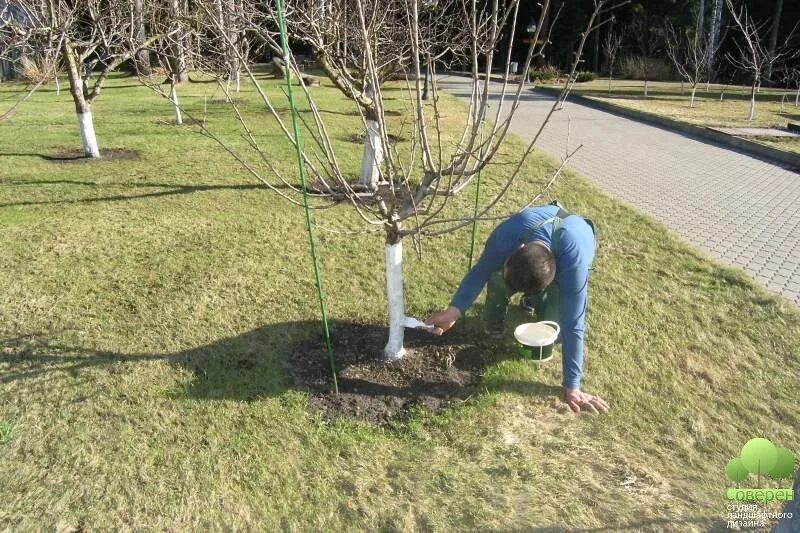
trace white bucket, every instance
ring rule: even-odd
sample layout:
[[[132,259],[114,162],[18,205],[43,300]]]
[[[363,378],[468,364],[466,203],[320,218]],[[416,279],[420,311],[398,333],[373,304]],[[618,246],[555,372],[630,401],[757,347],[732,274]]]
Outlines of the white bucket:
[[[530,359],[539,362],[543,362],[549,360],[552,356],[552,350],[547,350],[545,354],[544,348],[551,346],[555,343],[560,332],[560,327],[556,322],[548,321],[542,321],[533,323],[525,323],[520,325],[515,329],[514,334],[515,338],[519,344],[518,349],[519,355],[526,359]]]

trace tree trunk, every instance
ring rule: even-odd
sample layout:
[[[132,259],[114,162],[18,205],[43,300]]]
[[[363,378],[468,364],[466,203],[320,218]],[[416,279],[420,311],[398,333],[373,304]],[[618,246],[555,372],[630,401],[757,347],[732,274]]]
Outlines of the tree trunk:
[[[133,14],[136,27],[135,29],[136,37],[136,45],[140,46],[145,42],[147,33],[146,32],[143,14],[143,0],[133,0]],[[152,71],[150,63],[149,49],[142,49],[136,53],[135,59],[136,67],[139,74],[147,76],[151,75]]]
[[[90,108],[85,111],[77,114],[78,121],[82,140],[85,156],[93,158],[99,158],[100,154],[93,125],[93,118]]]
[[[612,89],[613,71],[613,66],[611,66],[609,72],[608,91],[610,94]]]
[[[774,57],[775,51],[776,51],[783,8],[783,0],[776,0],[771,27],[771,30],[768,45],[768,51],[770,56]],[[772,62],[767,65],[766,80],[771,80],[773,67]]]
[[[695,102],[695,97],[697,86],[697,84],[693,84],[692,89],[690,103],[690,108],[694,108]]]
[[[66,42],[63,45],[63,51],[67,64],[67,71],[70,88],[70,92],[74,102],[84,151],[86,157],[99,158],[100,154],[94,129],[91,108],[84,94],[84,83],[79,71],[78,60],[70,43]]]
[[[800,87],[798,87],[796,92],[795,103],[795,107],[799,107],[798,106],[800,103]]]
[[[645,77],[644,84],[644,97],[647,98],[648,96],[648,82],[647,77]]]
[[[719,38],[722,16],[722,8],[723,0],[714,0],[711,21],[711,27],[709,39],[709,82],[713,76],[716,57],[716,53],[719,46]]]
[[[755,98],[757,85],[757,81],[754,81],[752,85],[751,91],[751,95],[750,106],[748,116],[748,121],[752,121],[755,117],[755,108],[756,100]]]
[[[181,111],[175,82],[172,83],[171,90],[171,100],[173,104],[176,120],[176,124],[179,125],[183,124]]]
[[[57,73],[54,78],[54,80],[56,88],[56,96],[60,96],[60,84],[59,79]]]
[[[359,177],[358,184],[372,189],[376,188],[380,178],[380,170],[383,160],[384,152],[378,122],[374,120],[366,120],[366,128],[360,178]]]
[[[187,37],[181,33],[173,38],[175,42],[171,44],[171,50],[167,62],[170,72],[170,77],[173,82],[177,84],[188,82],[188,72],[186,62],[185,50]],[[172,15],[176,20],[180,20],[183,12],[180,0],[172,0]]]
[[[377,113],[374,108],[369,108],[364,110],[366,126],[364,143],[364,147],[360,175],[358,184],[371,189],[375,189],[380,179],[380,171],[384,157],[384,149],[380,132]],[[370,84],[366,85],[364,93],[370,100],[374,99],[374,92]]]
[[[384,350],[384,358],[388,361],[395,361],[400,359],[406,354],[403,346],[405,310],[402,265],[403,258],[402,241],[399,240],[393,244],[387,241],[385,252],[386,268],[386,284],[389,319],[389,338]]]
[[[705,0],[699,0],[698,13],[697,21],[696,26],[696,31],[698,38],[703,35],[704,31],[705,21]]]

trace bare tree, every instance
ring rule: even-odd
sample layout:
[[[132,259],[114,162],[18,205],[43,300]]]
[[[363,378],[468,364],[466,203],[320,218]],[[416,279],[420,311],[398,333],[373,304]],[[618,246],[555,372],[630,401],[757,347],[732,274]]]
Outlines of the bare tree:
[[[471,0],[458,0],[463,19],[457,30],[469,34],[470,102],[460,129],[452,136],[452,126],[443,125],[437,76],[432,73],[430,104],[422,101],[421,65],[442,43],[424,42],[432,38],[422,27],[424,9],[430,5],[418,0],[386,0],[384,9],[371,12],[372,0],[355,0],[346,3],[359,24],[348,26],[347,52],[360,54],[361,79],[356,79],[341,57],[332,54],[336,47],[320,47],[333,55],[321,61],[329,63],[328,69],[357,101],[365,99],[366,106],[358,104],[363,126],[372,120],[383,147],[387,147],[375,190],[355,188],[343,167],[323,116],[303,79],[297,61],[288,52],[282,59],[299,84],[309,112],[295,115],[302,121],[307,136],[302,147],[263,84],[246,61],[241,67],[281,132],[299,151],[299,157],[314,183],[311,209],[320,210],[331,206],[330,201],[348,203],[367,228],[320,228],[329,231],[352,233],[379,231],[385,234],[386,284],[390,334],[383,353],[387,360],[402,358],[406,319],[403,284],[403,241],[410,238],[419,251],[421,238],[447,234],[479,220],[495,220],[508,215],[492,214],[502,197],[514,186],[547,121],[555,113],[572,86],[588,35],[605,22],[604,15],[616,6],[609,0],[594,0],[595,9],[583,34],[560,100],[554,102],[531,142],[509,163],[507,176],[486,203],[469,216],[453,215],[454,197],[468,188],[478,174],[497,158],[526,88],[529,69],[534,58],[542,55],[550,36],[542,34],[542,21],[550,9],[550,0],[543,1],[538,24],[518,82],[511,82],[509,49],[502,59],[502,80],[495,83],[490,80],[498,44],[509,36],[503,33],[504,24],[513,39],[520,0],[486,3]],[[302,190],[272,162],[269,147],[262,145],[254,128],[263,121],[261,112],[253,120],[235,100],[229,104],[249,145],[250,152],[240,150],[201,124],[202,131],[245,166],[250,173],[292,205],[302,206]],[[400,83],[407,97],[408,114],[402,119],[399,132],[409,138],[409,146],[401,150],[388,142],[393,122],[387,120],[382,75],[389,62],[398,61],[398,53],[372,31],[373,18],[393,11],[394,25],[403,20],[407,57]],[[261,28],[260,37],[275,48],[274,26]],[[543,187],[543,191],[552,184],[565,162]],[[324,9],[334,9],[331,4],[323,4]],[[341,42],[338,51],[343,54],[344,47]]]
[[[86,157],[100,157],[92,116],[91,106],[100,94],[104,83],[111,72],[159,39],[160,35],[152,36],[143,41],[139,39],[140,27],[137,23],[132,3],[128,0],[10,0],[8,3],[27,15],[23,23],[11,17],[2,21],[13,38],[13,46],[20,49],[48,50],[53,58],[53,65],[64,63],[70,87],[70,93],[74,102],[84,150]],[[144,9],[151,4],[143,4]]]
[[[754,120],[756,113],[756,93],[766,72],[779,60],[791,54],[796,54],[796,50],[792,50],[788,45],[793,32],[787,38],[786,44],[773,50],[765,43],[762,36],[763,25],[756,24],[748,14],[746,6],[737,9],[732,0],[726,0],[729,11],[738,30],[738,38],[735,42],[737,53],[728,55],[730,61],[735,67],[748,73],[751,83],[751,91],[750,104],[747,120]]]
[[[633,38],[640,56],[640,64],[644,78],[644,83],[643,87],[644,97],[648,98],[648,85],[653,65],[654,58],[661,45],[659,30],[655,27],[650,18],[645,12],[642,12],[631,21],[629,33]]]
[[[605,36],[603,43],[603,48],[607,58],[609,71],[608,90],[611,93],[614,68],[617,56],[622,46],[623,38],[622,32],[616,33],[611,29],[609,29]]]
[[[668,55],[682,79],[691,85],[690,109],[694,107],[696,91],[702,77],[707,74],[709,57],[707,37],[701,33],[697,27],[693,30],[678,30],[671,24],[667,24],[664,31],[666,50]]]
[[[406,1],[368,0],[327,2],[316,0],[291,0],[285,3],[287,26],[290,34],[311,48],[317,63],[339,90],[357,104],[359,113],[366,117],[363,155],[360,175],[357,183],[360,188],[374,190],[378,187],[387,146],[383,142],[376,117],[379,104],[375,96],[376,88],[397,77],[405,78],[412,63],[413,46],[409,38],[408,7]],[[446,55],[453,59],[468,52],[469,36],[460,20],[464,12],[459,8],[460,0],[420,0],[417,4],[418,51],[429,74],[435,67],[435,63]],[[499,15],[506,23],[511,12],[504,9]],[[275,5],[269,2],[271,16],[275,17]],[[370,68],[368,54],[377,62]]]

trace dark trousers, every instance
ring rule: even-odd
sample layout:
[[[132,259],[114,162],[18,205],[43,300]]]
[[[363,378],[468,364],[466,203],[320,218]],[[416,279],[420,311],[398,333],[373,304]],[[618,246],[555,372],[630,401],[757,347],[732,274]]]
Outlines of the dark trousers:
[[[501,272],[497,271],[491,275],[487,284],[486,302],[483,315],[487,333],[494,336],[501,336],[505,333],[508,305],[510,296]],[[554,281],[545,290],[526,296],[533,307],[536,321],[551,321],[559,323],[560,318],[559,307],[560,297],[558,284]],[[547,359],[552,353],[553,345],[543,348],[542,357]]]

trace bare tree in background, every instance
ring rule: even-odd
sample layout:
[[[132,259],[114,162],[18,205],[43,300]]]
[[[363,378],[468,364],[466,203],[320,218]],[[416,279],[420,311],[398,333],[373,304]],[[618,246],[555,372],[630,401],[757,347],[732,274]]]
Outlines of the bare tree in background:
[[[640,65],[644,78],[643,92],[646,99],[648,96],[648,85],[653,66],[653,62],[657,52],[660,48],[661,42],[659,31],[651,22],[650,17],[644,12],[642,12],[634,18],[630,25],[629,34],[633,36],[636,47],[640,54]]]
[[[614,68],[617,56],[622,46],[623,38],[622,32],[614,32],[613,30],[609,30],[606,34],[603,43],[603,48],[607,58],[609,71],[608,90],[611,93]]]
[[[198,17],[190,14],[188,10],[188,3],[184,0],[170,0],[168,4],[157,4],[156,8],[152,10],[149,26],[152,31],[163,37],[156,43],[156,55],[160,65],[166,75],[163,84],[169,85],[169,90],[164,95],[171,101],[175,117],[176,125],[183,125],[183,119],[178,92],[178,87],[189,81],[188,72],[188,63],[198,63],[199,57],[195,57],[196,51],[190,45],[192,37],[199,35],[198,28]],[[139,72],[140,76],[146,77],[146,73]],[[227,66],[223,69],[227,75],[228,71]],[[153,80],[148,80],[151,85]]]
[[[668,55],[682,79],[691,85],[690,108],[694,108],[697,87],[703,76],[708,73],[708,63],[709,57],[707,40],[697,27],[693,31],[688,29],[681,30],[677,29],[671,24],[667,24],[664,32],[666,49]]]
[[[55,80],[57,90],[60,94],[60,86],[58,82],[58,69],[57,50],[63,37],[52,31],[35,39],[30,39],[27,30],[33,28],[35,23],[31,15],[19,7],[7,3],[0,3],[0,65],[3,71],[3,81],[11,81],[19,71],[23,80],[28,84],[0,115],[0,121],[11,117],[21,105],[43,84],[52,79]],[[60,40],[54,42],[55,37]]]
[[[64,63],[71,93],[74,102],[85,155],[94,158],[101,157],[95,133],[91,107],[99,95],[109,74],[142,50],[149,47],[162,36],[156,35],[141,41],[133,4],[128,0],[10,0],[8,4],[27,14],[24,23],[10,18],[1,21],[9,33],[13,35],[12,47],[22,49],[49,50],[54,65]],[[141,9],[146,9],[152,3],[146,3]]]
[[[754,120],[756,113],[756,93],[766,72],[778,61],[791,54],[797,54],[796,50],[792,50],[788,45],[792,35],[791,33],[787,39],[786,44],[771,51],[769,46],[764,42],[762,37],[763,25],[757,25],[749,15],[745,5],[737,9],[732,0],[726,0],[730,12],[738,32],[738,37],[735,41],[737,53],[728,55],[729,60],[735,67],[748,73],[751,83],[751,94],[747,120]]]
[[[784,72],[783,77],[787,87],[787,88],[794,86],[795,96],[794,103],[795,107],[800,106],[800,67],[787,64],[784,68]]]
[[[572,86],[588,35],[604,23],[603,16],[616,6],[609,0],[594,0],[595,9],[582,36],[562,96],[547,113],[536,135],[522,152],[506,163],[510,173],[484,205],[467,217],[451,212],[455,196],[468,189],[474,178],[498,156],[526,88],[529,69],[534,58],[540,56],[550,37],[542,34],[542,19],[549,13],[550,0],[543,1],[536,33],[531,41],[519,82],[511,82],[509,49],[502,59],[501,82],[491,82],[490,76],[499,44],[509,38],[503,27],[514,37],[520,0],[478,4],[477,0],[458,0],[462,18],[458,30],[469,34],[470,100],[461,129],[452,137],[452,126],[442,125],[437,77],[432,77],[430,104],[422,101],[421,63],[442,43],[425,43],[426,33],[422,28],[423,10],[431,4],[416,0],[388,0],[385,9],[371,12],[372,0],[355,0],[347,3],[359,24],[349,26],[347,53],[359,53],[362,61],[352,70],[341,55],[321,59],[332,76],[343,76],[338,81],[357,103],[363,126],[372,120],[383,147],[387,147],[375,190],[354,187],[345,171],[321,113],[302,77],[298,62],[289,54],[282,59],[299,84],[309,111],[298,115],[306,133],[301,157],[314,185],[312,209],[326,209],[332,200],[349,204],[368,229],[319,228],[347,233],[382,232],[385,236],[386,286],[390,333],[383,354],[388,361],[403,357],[405,310],[403,282],[403,240],[409,238],[419,247],[421,238],[447,234],[478,221],[505,218],[491,213],[518,178],[543,129]],[[251,174],[292,205],[301,206],[301,189],[273,163],[269,148],[261,143],[254,128],[263,123],[262,111],[251,118],[235,100],[229,104],[249,145],[249,152],[239,150],[202,124],[203,131],[246,167]],[[393,24],[403,20],[407,62],[399,83],[407,95],[408,115],[401,120],[400,133],[410,138],[407,152],[389,143],[390,122],[387,118],[382,82],[385,70],[398,58],[396,47],[391,48],[371,31],[373,17],[384,14],[399,5]],[[262,81],[246,61],[241,67],[285,138],[295,144],[293,134]],[[278,48],[274,32],[265,26],[259,34],[272,49]],[[543,187],[543,191],[552,184],[565,162]],[[319,48],[333,54],[337,46]],[[360,79],[353,78],[352,71],[361,71]],[[339,52],[343,57],[344,43],[339,43]]]

